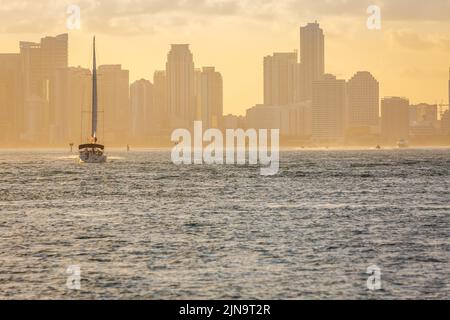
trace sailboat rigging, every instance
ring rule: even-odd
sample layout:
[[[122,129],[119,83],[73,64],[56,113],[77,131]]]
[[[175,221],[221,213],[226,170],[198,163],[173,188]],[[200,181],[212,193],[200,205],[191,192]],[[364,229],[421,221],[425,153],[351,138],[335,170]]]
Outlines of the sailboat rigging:
[[[80,145],[79,148],[80,155],[79,157],[81,162],[88,163],[102,163],[106,162],[107,158],[104,152],[105,148],[104,145],[98,144],[97,128],[98,120],[98,103],[97,80],[96,50],[95,36],[93,42],[93,58],[92,81],[92,115],[91,134],[90,143]]]

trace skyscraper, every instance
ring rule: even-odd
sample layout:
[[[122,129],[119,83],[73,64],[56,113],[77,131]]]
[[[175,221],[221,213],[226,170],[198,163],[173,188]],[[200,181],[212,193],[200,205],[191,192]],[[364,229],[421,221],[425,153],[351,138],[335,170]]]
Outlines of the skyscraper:
[[[54,120],[50,127],[49,143],[56,145],[66,145],[70,143],[80,144],[85,142],[88,137],[88,129],[91,122],[90,110],[92,102],[92,75],[90,70],[79,67],[69,67],[67,68],[61,68],[56,71],[55,82],[50,93],[50,103],[53,107],[54,111]]]
[[[47,80],[51,80],[54,75],[55,71],[59,68],[68,68],[68,34],[62,34],[54,37],[46,37],[41,39],[40,48],[41,48],[42,66],[43,78]]]
[[[55,37],[46,37],[41,39],[40,43],[28,42],[20,42],[20,53],[22,62],[23,74],[24,106],[24,122],[29,126],[33,127],[33,134],[27,133],[25,138],[31,142],[48,142],[50,133],[49,130],[50,125],[54,124],[56,111],[54,106],[50,104],[50,94],[51,88],[55,83],[54,78],[58,69],[68,67],[68,34],[62,34]],[[40,116],[32,119],[31,114],[35,112]],[[27,109],[33,107],[33,111]],[[33,121],[39,122],[33,125]],[[34,109],[39,106],[40,110]],[[24,128],[26,133],[28,128]]]
[[[393,144],[397,143],[400,140],[409,140],[409,100],[405,98],[397,97],[384,97],[381,102],[381,134],[383,139],[386,143]]]
[[[324,34],[318,23],[309,23],[300,29],[300,53],[302,77],[300,94],[301,100],[311,100],[312,96],[312,88],[313,82],[320,79],[324,73]]]
[[[42,141],[46,127],[48,126],[48,100],[44,100],[47,95],[42,69],[42,53],[39,43],[27,42],[20,42],[20,50],[21,62],[23,70],[23,117],[22,121],[23,125],[21,132],[20,139],[29,143],[37,143]]]
[[[201,108],[200,110],[204,128],[220,128],[223,114],[223,83],[221,74],[216,71],[214,67],[203,67],[201,74],[201,81],[200,94]]]
[[[130,89],[131,111],[132,115],[131,120],[131,134],[133,138],[133,142],[146,142],[149,136],[155,129],[155,125],[157,122],[154,106],[153,84],[149,81],[144,79],[141,79],[131,84]]]
[[[188,128],[192,127],[196,114],[195,84],[194,65],[193,57],[188,44],[173,44],[168,55],[166,66],[167,84],[168,110],[171,129],[180,128]]]
[[[450,135],[450,110],[446,110],[442,116],[441,121],[441,133],[445,135]]]
[[[327,142],[340,142],[344,137],[346,110],[346,81],[337,79],[334,75],[326,74],[319,80],[313,81],[312,110],[312,136],[316,141]]]
[[[264,59],[264,104],[270,106],[276,105],[278,106],[291,104],[295,102],[296,98],[296,91],[298,66],[297,59],[297,52],[291,53],[275,53],[271,56],[266,56]]]
[[[114,144],[120,144],[129,143],[129,131],[131,123],[131,118],[129,92],[129,71],[122,69],[121,65],[103,65],[98,68],[98,95],[99,119],[99,131],[104,127],[105,135],[101,134],[109,145]]]
[[[374,127],[378,126],[380,109],[379,104],[379,83],[373,76],[373,75],[366,71],[358,72],[347,82],[347,96],[348,102],[347,115],[347,125],[349,128],[368,127]]]
[[[19,54],[0,54],[0,142],[7,144],[17,143],[18,135],[22,127],[23,109],[22,84],[21,60]]]
[[[155,135],[164,135],[169,136],[169,121],[167,89],[167,79],[165,71],[155,71],[154,76],[153,82],[154,100],[154,107],[160,121],[158,121],[158,126],[155,130]]]

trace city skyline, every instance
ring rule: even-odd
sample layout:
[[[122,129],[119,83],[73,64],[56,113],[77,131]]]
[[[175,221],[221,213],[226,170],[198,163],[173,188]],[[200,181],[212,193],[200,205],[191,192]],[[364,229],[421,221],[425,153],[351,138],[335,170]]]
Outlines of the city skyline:
[[[300,34],[299,26],[316,20],[320,22],[327,38],[325,62],[327,71],[347,80],[358,70],[369,70],[381,83],[380,96],[408,96],[412,103],[446,103],[447,95],[446,86],[442,85],[447,79],[449,28],[449,21],[444,18],[443,13],[448,11],[448,2],[439,1],[430,6],[414,0],[409,6],[402,2],[377,1],[382,10],[382,25],[380,30],[369,30],[366,25],[369,1],[352,1],[339,5],[320,5],[308,0],[279,2],[269,1],[250,3],[232,0],[208,4],[204,1],[186,2],[181,4],[169,3],[164,5],[135,3],[131,8],[120,6],[121,0],[113,0],[95,5],[85,1],[79,3],[81,10],[81,30],[69,30],[71,39],[69,65],[89,67],[90,39],[94,33],[103,39],[99,58],[105,64],[115,64],[120,61],[125,69],[130,70],[130,80],[150,79],[154,71],[164,69],[165,56],[171,43],[190,43],[198,65],[215,65],[224,78],[224,113],[244,115],[247,108],[263,101],[261,60],[274,52],[286,52],[299,51],[298,39]],[[0,52],[17,52],[17,39],[38,39],[44,34],[58,34],[66,32],[67,3],[50,3],[43,1],[39,4],[28,3],[22,9],[5,5],[5,24],[0,35]],[[36,16],[37,7],[46,9],[42,14],[43,18]],[[116,46],[124,42],[127,46]],[[193,19],[186,19],[188,13]]]
[[[450,0],[191,0],[0,0],[0,232],[0,300],[134,300],[170,302],[147,311],[160,311],[168,318],[291,318],[281,313],[296,314],[302,311],[296,300],[450,300],[450,208],[448,199],[450,175]]]
[[[413,137],[429,138],[445,132],[446,118],[438,122],[443,110],[440,106],[423,101],[409,104],[411,99],[407,96],[408,105],[402,119],[388,107],[383,109],[383,102],[391,101],[380,96],[380,81],[367,69],[357,70],[349,80],[331,73],[325,68],[327,39],[319,21],[300,26],[299,51],[277,52],[264,57],[262,65],[263,75],[263,105],[253,104],[247,107],[244,128],[264,128],[261,123],[266,123],[267,127],[281,129],[282,135],[289,140],[306,141],[313,143],[378,143],[408,140],[411,132]],[[192,128],[194,121],[203,121],[206,128],[228,129],[228,121],[223,121],[225,96],[223,72],[214,66],[199,66],[189,43],[172,44],[167,54],[165,69],[155,71],[152,78],[130,81],[130,71],[124,68],[122,64],[107,64],[100,62],[97,70],[99,77],[99,106],[104,108],[104,117],[99,120],[105,140],[117,145],[133,142],[147,146],[151,137],[160,138],[158,143],[167,144],[170,132],[178,128]],[[19,41],[20,53],[0,55],[4,93],[2,105],[3,122],[2,131],[17,131],[18,143],[62,145],[70,141],[84,142],[89,138],[83,128],[84,115],[75,115],[87,111],[89,91],[87,79],[81,79],[89,76],[90,71],[81,67],[70,67],[69,34],[65,34],[41,37],[41,42]],[[384,119],[389,115],[401,121],[409,121],[401,138],[392,130],[383,129],[391,119]],[[412,116],[414,105],[427,105],[429,109],[435,109],[436,119],[420,119]],[[10,77],[14,78],[17,85],[8,91]],[[83,124],[78,131],[75,119]],[[8,137],[3,133],[2,140],[8,142]],[[82,137],[78,140],[74,138],[77,133]],[[392,136],[386,136],[386,132],[391,132]],[[78,104],[72,104],[74,98]]]

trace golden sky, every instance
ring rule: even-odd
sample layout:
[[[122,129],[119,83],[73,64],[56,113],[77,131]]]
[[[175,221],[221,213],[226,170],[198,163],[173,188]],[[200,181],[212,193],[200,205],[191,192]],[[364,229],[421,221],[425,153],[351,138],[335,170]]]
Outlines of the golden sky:
[[[326,49],[326,72],[335,74],[340,78],[348,79],[357,71],[364,70],[371,71],[380,82],[382,96],[395,95],[409,97],[412,103],[448,103],[448,76],[450,64],[450,0],[425,1],[421,0],[247,0],[41,0],[0,0],[0,52],[18,52],[18,40],[38,41],[43,36],[69,32],[70,65],[88,67],[91,60],[91,36],[97,35],[99,64],[121,64],[130,71],[131,81],[143,78],[152,79],[154,71],[164,69],[167,53],[171,43],[190,43],[196,67],[214,66],[222,73],[224,80],[225,113],[244,114],[246,109],[263,100],[263,57],[274,52],[299,50],[299,26],[318,20],[325,33]],[[381,30],[369,30],[366,26],[368,5],[377,4],[381,7]],[[66,24],[68,15],[66,11],[69,4],[79,5],[81,9],[81,30],[68,30]]]

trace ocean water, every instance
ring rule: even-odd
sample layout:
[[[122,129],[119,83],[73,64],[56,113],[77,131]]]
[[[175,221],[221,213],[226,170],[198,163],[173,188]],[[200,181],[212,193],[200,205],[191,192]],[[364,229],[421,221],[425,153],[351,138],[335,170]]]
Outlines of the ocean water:
[[[96,165],[77,164],[75,157],[63,151],[0,151],[0,299],[325,299],[450,299],[450,149],[410,149],[406,150],[299,150],[282,152],[280,175],[262,178],[258,166],[176,166],[171,163],[169,151],[135,151],[129,153],[111,150],[108,164]],[[374,265],[381,270],[381,290],[372,291],[367,288],[367,268]],[[69,265],[81,268],[81,290],[71,290],[67,285]]]

